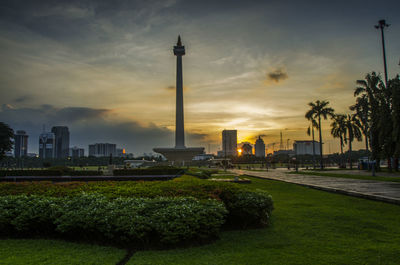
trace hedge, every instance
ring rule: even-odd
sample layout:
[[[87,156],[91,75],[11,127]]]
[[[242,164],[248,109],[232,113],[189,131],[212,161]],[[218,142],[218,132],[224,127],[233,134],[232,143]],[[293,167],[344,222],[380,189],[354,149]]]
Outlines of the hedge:
[[[146,175],[174,175],[183,174],[184,170],[179,168],[163,167],[159,168],[154,168],[134,169],[116,169],[113,171],[113,175],[116,176],[125,176]]]
[[[271,197],[267,192],[259,190],[250,190],[244,186],[239,184],[216,182],[198,179],[194,177],[187,176],[183,176],[170,181],[154,181],[150,182],[140,181],[135,181],[115,182],[111,181],[101,182],[80,182],[58,183],[42,182],[0,183],[0,196],[9,195],[21,195],[26,194],[59,197],[79,195],[83,192],[91,194],[101,194],[109,198],[117,198],[119,197],[130,198],[184,197],[193,197],[201,200],[214,199],[222,201],[228,210],[227,221],[226,225],[240,228],[265,226],[267,223],[273,209],[273,202]]]
[[[0,170],[0,177],[9,176],[97,176],[102,175],[102,171],[96,171],[76,170],[78,171],[73,170],[65,172],[66,171],[58,170],[50,170],[46,169],[44,170]]]
[[[0,197],[0,232],[4,235],[56,235],[68,238],[74,238],[82,240],[87,240],[111,242],[118,244],[142,246],[151,245],[173,245],[188,242],[209,240],[217,237],[227,212],[223,204],[214,200],[200,201],[193,198],[124,198],[110,199],[101,195],[82,194],[78,196],[58,198],[42,196],[28,196],[24,195]]]

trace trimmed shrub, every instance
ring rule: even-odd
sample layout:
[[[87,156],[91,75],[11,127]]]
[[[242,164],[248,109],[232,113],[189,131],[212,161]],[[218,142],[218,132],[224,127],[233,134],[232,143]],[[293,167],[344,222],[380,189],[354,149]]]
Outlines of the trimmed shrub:
[[[43,182],[0,183],[0,195],[15,195],[22,194],[41,195],[59,197],[79,195],[83,192],[90,194],[100,194],[110,198],[135,198],[142,197],[146,198],[169,197],[193,197],[200,200],[215,199],[223,202],[228,211],[227,220],[227,225],[240,228],[265,226],[273,209],[273,203],[271,197],[267,192],[259,190],[254,191],[249,189],[245,186],[237,184],[208,181],[189,176],[183,176],[170,181],[154,181],[150,182],[140,181],[135,181],[113,182],[114,181],[92,182],[87,183],[83,182],[55,183]]]
[[[105,196],[82,194],[78,196],[59,198],[36,196],[6,196],[0,197],[0,226],[2,233],[25,235],[49,233],[50,232],[71,238],[112,242],[120,244],[130,244],[139,246],[150,245],[173,245],[195,240],[200,241],[213,239],[217,236],[223,223],[227,212],[223,204],[214,200],[200,201],[193,198],[158,198],[154,199],[138,198],[127,198],[109,199]]]
[[[100,171],[72,170],[66,170],[66,171],[58,169],[47,169],[43,170],[0,170],[0,177],[9,176],[97,176],[102,175],[102,172]]]
[[[115,169],[113,172],[114,176],[126,176],[145,175],[174,175],[183,174],[184,170],[179,168],[169,167],[153,167],[153,168],[133,169]]]

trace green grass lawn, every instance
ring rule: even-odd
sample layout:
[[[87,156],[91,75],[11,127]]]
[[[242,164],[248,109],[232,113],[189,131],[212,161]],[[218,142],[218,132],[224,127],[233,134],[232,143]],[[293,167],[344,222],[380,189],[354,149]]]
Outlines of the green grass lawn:
[[[226,231],[222,233],[221,239],[211,244],[197,247],[154,251],[140,251],[135,253],[128,264],[228,264],[372,264],[400,264],[400,207],[395,205],[336,194],[329,193],[291,184],[276,181],[251,178],[253,184],[241,184],[256,188],[268,190],[272,195],[275,203],[275,209],[272,215],[272,224],[268,228],[237,231]]]
[[[287,174],[301,174],[305,175],[324,176],[342,178],[359,179],[368,180],[383,181],[400,182],[400,177],[396,177],[378,176],[364,175],[350,174],[336,173],[322,172],[304,171],[301,171],[297,172],[290,172]]]
[[[103,265],[117,264],[125,256],[126,251],[117,248],[75,243],[53,240],[14,239],[2,239],[0,242],[0,265],[36,265],[40,264],[57,265],[84,265],[105,264]]]

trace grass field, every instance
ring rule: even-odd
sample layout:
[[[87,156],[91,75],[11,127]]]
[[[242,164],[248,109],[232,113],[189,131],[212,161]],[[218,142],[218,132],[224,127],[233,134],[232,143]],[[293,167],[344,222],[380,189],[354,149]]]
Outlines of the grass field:
[[[103,265],[115,264],[121,260],[125,255],[127,251],[116,248],[74,243],[56,240],[2,239],[0,242],[0,265],[36,265],[40,264],[49,265],[91,265],[96,264]]]
[[[244,264],[375,264],[400,264],[400,210],[399,206],[320,191],[281,182],[251,178],[252,182],[251,187],[265,189],[271,193],[274,199],[275,209],[272,215],[272,223],[269,228],[238,231],[227,231],[223,232],[220,240],[209,245],[191,248],[159,251],[140,251],[135,253],[128,264]]]
[[[210,244],[196,247],[165,250],[136,251],[127,264],[152,264],[247,264],[369,264],[373,265],[384,264],[400,264],[400,207],[395,205],[325,192],[282,182],[247,177],[252,180],[252,184],[243,184],[255,189],[265,189],[273,195],[275,209],[272,214],[271,223],[269,227],[261,229],[227,231],[222,232],[220,240]],[[127,252],[114,248],[107,248],[89,245],[38,240],[2,240],[0,244],[0,264],[115,264]]]
[[[322,172],[304,171],[301,171],[297,172],[291,172],[287,174],[300,174],[307,175],[322,176],[333,177],[342,178],[359,179],[368,180],[383,181],[400,182],[400,177],[379,176],[364,175],[350,174],[345,174],[337,172],[338,173]]]

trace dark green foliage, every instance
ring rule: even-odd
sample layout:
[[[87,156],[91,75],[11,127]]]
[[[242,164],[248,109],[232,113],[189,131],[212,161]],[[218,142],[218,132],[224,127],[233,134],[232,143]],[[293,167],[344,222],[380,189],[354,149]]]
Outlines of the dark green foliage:
[[[214,169],[206,170],[208,169],[191,169],[187,171],[186,170],[186,174],[197,177],[198,178],[203,179],[207,179],[211,177],[213,173],[214,174],[217,174],[218,172],[218,170]]]
[[[14,131],[6,124],[2,122],[0,122],[0,161],[5,155],[5,153],[12,150],[13,146]]]
[[[273,203],[272,198],[266,191],[260,190],[253,191],[241,191],[230,193],[232,194],[226,193],[222,194],[223,200],[229,212],[229,215],[227,221],[227,225],[235,227],[239,227],[243,228],[250,227],[261,227],[267,225],[273,209]]]
[[[0,183],[0,196],[24,194],[33,195],[42,195],[56,197],[61,197],[78,195],[83,192],[91,194],[101,194],[109,198],[116,198],[120,197],[131,198],[137,198],[142,197],[146,198],[167,197],[193,197],[201,200],[216,199],[224,203],[228,211],[228,216],[229,224],[236,227],[261,226],[265,225],[273,208],[271,197],[265,192],[260,193],[248,190],[245,186],[237,184],[216,182],[198,179],[188,176],[184,176],[171,181],[157,181],[147,182],[143,181],[107,182],[90,182],[86,183],[82,182],[56,183],[44,182]],[[242,204],[246,204],[246,207],[241,207]],[[239,216],[239,220],[233,220]]]
[[[183,174],[184,170],[179,168],[171,167],[151,167],[153,168],[133,169],[117,169],[112,172],[116,176],[126,176],[145,175],[174,175]]]
[[[73,170],[66,171],[54,169],[47,169],[45,170],[0,170],[0,177],[5,176],[97,176],[102,175],[102,171],[95,171],[81,170],[77,171]]]
[[[120,244],[130,244],[139,246],[165,244],[176,244],[196,240],[209,240],[217,236],[227,212],[223,204],[214,200],[200,201],[193,198],[124,198],[110,199],[101,195],[94,195],[82,194],[77,196],[60,198],[22,195],[16,196],[6,196],[0,197],[0,227],[2,232],[8,235],[26,235],[35,234],[39,235],[51,233],[78,239],[113,242]]]

